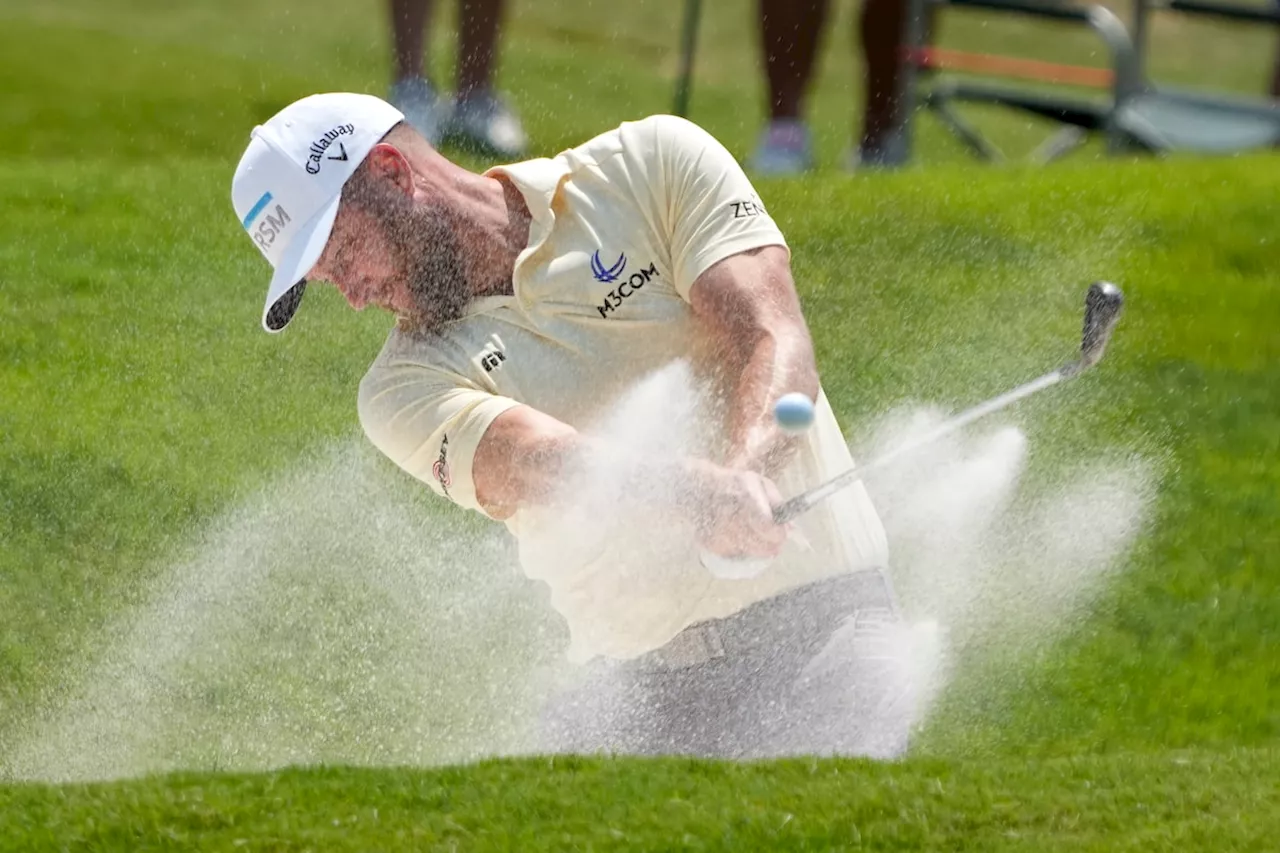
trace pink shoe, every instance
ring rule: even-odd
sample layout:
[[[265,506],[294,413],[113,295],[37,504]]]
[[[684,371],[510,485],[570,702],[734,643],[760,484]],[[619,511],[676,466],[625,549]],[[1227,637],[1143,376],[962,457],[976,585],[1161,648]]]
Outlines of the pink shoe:
[[[751,170],[762,175],[775,176],[800,174],[813,167],[810,133],[805,124],[797,120],[780,120],[771,122],[763,132],[749,163]]]

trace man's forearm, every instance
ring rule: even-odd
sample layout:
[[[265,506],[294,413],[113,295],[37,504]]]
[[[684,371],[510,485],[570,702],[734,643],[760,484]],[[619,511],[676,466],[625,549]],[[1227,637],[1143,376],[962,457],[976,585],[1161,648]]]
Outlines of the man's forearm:
[[[724,412],[727,435],[725,464],[773,476],[786,466],[797,446],[797,441],[777,428],[772,410],[777,399],[786,393],[801,392],[816,400],[819,384],[812,343],[790,273],[788,252],[782,246],[769,246],[728,257],[704,272],[691,288],[691,301],[712,349],[711,360],[725,404]]]
[[[810,339],[806,328],[787,323],[776,329],[762,330],[741,344],[740,356],[742,365],[735,387],[731,390],[727,413],[730,433],[730,446],[726,462],[731,466],[751,469],[770,476],[777,474],[792,459],[798,440],[778,429],[772,409],[778,397],[791,392],[799,392],[816,401],[819,389],[819,382]]]
[[[626,447],[584,434],[537,410],[523,406],[510,409],[491,424],[477,448],[472,468],[478,501],[493,518],[505,519],[521,508],[550,504],[557,500],[577,497],[568,490],[573,485],[591,481],[606,472],[618,481],[623,493],[644,494],[646,482],[672,483],[674,506],[696,515],[714,472],[706,461],[680,457],[642,458]]]
[[[520,406],[503,413],[489,426],[477,447],[473,463],[473,475],[478,503],[494,518],[505,519],[523,506],[547,502],[584,455],[588,439],[569,426],[530,407]]]

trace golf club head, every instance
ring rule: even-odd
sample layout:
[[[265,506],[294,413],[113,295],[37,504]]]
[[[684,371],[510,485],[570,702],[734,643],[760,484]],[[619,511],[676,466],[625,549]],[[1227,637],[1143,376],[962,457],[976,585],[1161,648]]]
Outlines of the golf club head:
[[[1090,286],[1086,295],[1080,359],[1080,368],[1090,368],[1102,358],[1108,341],[1122,311],[1124,300],[1122,292],[1115,284],[1099,280]]]

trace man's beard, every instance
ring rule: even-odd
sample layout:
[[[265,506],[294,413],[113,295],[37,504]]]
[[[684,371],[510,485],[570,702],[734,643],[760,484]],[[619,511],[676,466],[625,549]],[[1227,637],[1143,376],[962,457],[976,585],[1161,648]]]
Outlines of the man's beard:
[[[446,324],[462,317],[473,298],[472,290],[466,281],[459,243],[447,220],[448,214],[445,210],[419,208],[400,218],[397,224],[395,237],[405,262],[407,288],[416,307],[411,313],[398,316],[402,328],[428,333],[436,332]]]

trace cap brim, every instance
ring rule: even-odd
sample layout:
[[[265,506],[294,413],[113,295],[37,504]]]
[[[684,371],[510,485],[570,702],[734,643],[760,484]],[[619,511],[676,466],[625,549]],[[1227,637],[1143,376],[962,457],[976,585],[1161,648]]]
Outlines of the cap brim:
[[[328,241],[341,199],[340,193],[329,202],[295,234],[276,267],[269,285],[262,321],[265,330],[274,334],[284,329],[298,310],[305,288],[305,276],[320,258]]]

